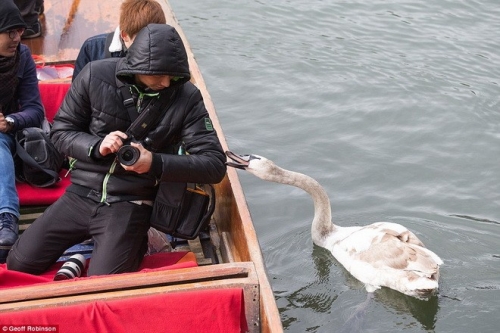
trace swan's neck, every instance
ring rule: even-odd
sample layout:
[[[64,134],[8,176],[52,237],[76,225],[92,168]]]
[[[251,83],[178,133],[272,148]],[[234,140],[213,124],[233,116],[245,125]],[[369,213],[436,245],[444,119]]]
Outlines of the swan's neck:
[[[332,222],[331,215],[331,207],[329,198],[323,187],[314,179],[306,175],[276,167],[275,172],[269,180],[280,183],[291,185],[302,189],[311,195],[314,203],[314,216],[311,228],[312,239],[315,244],[322,246],[329,235],[335,231],[336,227]]]

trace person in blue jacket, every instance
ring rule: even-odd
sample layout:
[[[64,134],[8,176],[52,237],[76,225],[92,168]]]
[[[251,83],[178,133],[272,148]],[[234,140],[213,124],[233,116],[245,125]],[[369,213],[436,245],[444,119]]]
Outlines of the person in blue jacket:
[[[27,127],[39,127],[43,121],[44,113],[39,91],[35,65],[28,47],[20,43],[22,34],[26,30],[26,25],[22,18],[19,10],[12,0],[3,0],[0,9],[0,171],[0,262],[4,262],[10,248],[18,238],[19,201],[15,183],[15,169],[13,155],[15,149],[14,132]]]
[[[124,57],[128,48],[129,48],[138,32],[147,25],[151,23],[164,24],[167,22],[161,6],[156,0],[125,0],[121,5],[120,10],[119,27],[116,28],[114,32],[101,34],[90,37],[83,43],[76,60],[73,75],[73,80],[76,78],[85,65],[91,61],[113,57]]]

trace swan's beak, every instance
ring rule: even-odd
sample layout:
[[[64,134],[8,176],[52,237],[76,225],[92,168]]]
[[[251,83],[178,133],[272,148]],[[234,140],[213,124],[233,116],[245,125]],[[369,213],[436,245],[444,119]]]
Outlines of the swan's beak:
[[[258,158],[252,155],[239,155],[234,153],[230,151],[226,151],[225,153],[227,157],[231,159],[233,161],[230,161],[226,162],[226,165],[232,167],[245,170],[248,167],[251,160],[256,158]]]

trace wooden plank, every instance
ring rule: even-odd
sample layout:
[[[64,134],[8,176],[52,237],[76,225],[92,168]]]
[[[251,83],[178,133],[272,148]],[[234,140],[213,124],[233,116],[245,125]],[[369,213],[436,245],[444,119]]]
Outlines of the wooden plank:
[[[6,304],[17,301],[21,301],[36,300],[40,301],[45,298],[69,295],[94,294],[106,291],[135,288],[142,288],[147,286],[160,285],[174,285],[188,283],[196,283],[206,281],[223,280],[229,278],[245,278],[249,277],[258,281],[253,263],[249,262],[240,262],[242,263],[223,264],[163,271],[158,271],[143,273],[120,274],[104,276],[97,278],[84,279],[65,281],[13,288],[2,290],[2,296],[0,300],[0,304]]]

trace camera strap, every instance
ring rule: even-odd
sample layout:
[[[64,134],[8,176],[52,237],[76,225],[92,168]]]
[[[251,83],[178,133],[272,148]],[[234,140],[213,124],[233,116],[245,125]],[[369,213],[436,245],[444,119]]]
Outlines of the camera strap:
[[[120,87],[121,92],[123,100],[123,103],[127,110],[131,121],[132,123],[137,119],[139,114],[138,113],[136,109],[135,102],[132,95],[131,90],[129,85],[125,85]]]
[[[131,92],[131,86],[125,85],[120,87],[124,105],[126,108],[132,123],[127,130],[136,140],[142,140],[153,127],[160,121],[163,114],[168,108],[173,101],[172,97],[175,93],[176,89],[172,89],[170,94],[160,93],[157,99],[150,102],[140,114],[137,112],[135,102]]]

